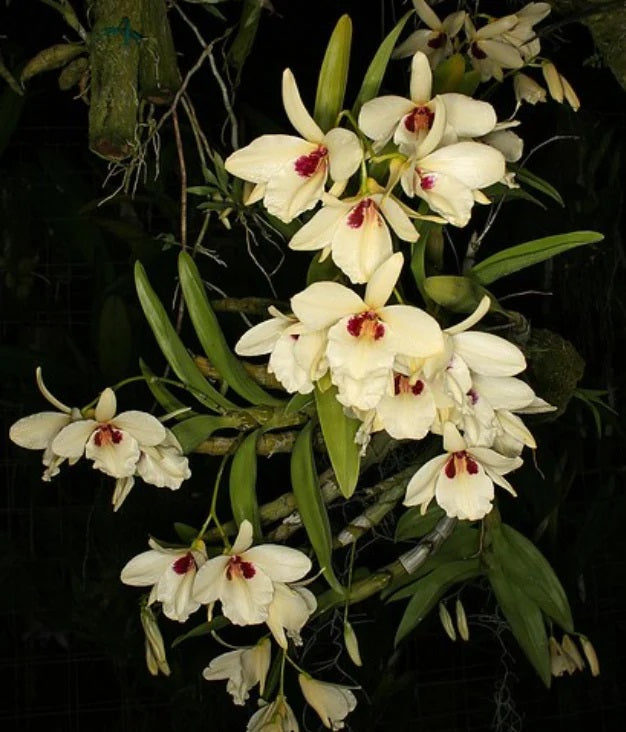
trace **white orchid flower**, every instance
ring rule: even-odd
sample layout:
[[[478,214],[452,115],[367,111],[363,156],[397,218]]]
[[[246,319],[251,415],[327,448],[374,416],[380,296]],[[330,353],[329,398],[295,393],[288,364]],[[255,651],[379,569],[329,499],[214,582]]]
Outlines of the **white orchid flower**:
[[[282,648],[286,649],[288,645],[287,636],[297,645],[303,644],[299,633],[317,607],[317,601],[315,595],[305,587],[287,585],[279,582],[274,582],[274,595],[268,609],[268,615],[266,623],[276,641]]]
[[[245,147],[232,153],[225,161],[225,169],[235,176],[257,184],[247,202],[252,203],[262,198],[268,211],[285,222],[290,222],[301,213],[314,207],[320,199],[329,175],[337,183],[347,181],[360,165],[363,153],[358,138],[353,132],[342,128],[332,128],[325,135],[304,107],[292,72],[287,68],[283,73],[282,90],[283,104],[290,122],[302,137],[296,137],[282,134],[261,136]]]
[[[485,144],[492,146],[502,154],[506,162],[516,162],[521,159],[523,152],[524,144],[522,138],[511,130],[498,126],[494,130],[481,138],[480,141]]]
[[[341,200],[327,194],[323,198],[324,206],[294,235],[289,244],[290,248],[299,251],[313,251],[329,247],[334,262],[349,278],[353,283],[363,283],[369,280],[375,270],[393,254],[392,241],[387,222],[402,241],[414,242],[419,237],[416,229],[401,204],[392,196],[383,192],[373,192]]]
[[[422,52],[428,57],[433,70],[444,59],[452,54],[453,49],[452,40],[459,32],[463,26],[466,13],[463,11],[455,12],[449,15],[442,21],[424,0],[412,0],[418,16],[430,30],[420,29],[415,31],[393,51],[393,58],[402,58],[414,55],[418,51]]]
[[[314,387],[314,382],[324,375],[328,367],[324,353],[326,345],[326,337],[323,331],[309,332],[296,318],[284,315],[271,305],[268,310],[273,317],[254,326],[239,339],[235,346],[235,352],[242,356],[256,356],[270,353],[268,372],[273,373],[288,392],[310,393]]]
[[[140,445],[141,455],[136,467],[136,474],[142,478],[145,482],[158,487],[165,487],[175,490],[181,487],[182,482],[191,476],[187,457],[183,455],[181,446],[174,434],[166,428],[165,437],[161,442],[153,446]]]
[[[311,561],[304,553],[292,548],[279,545],[269,544],[252,547],[252,524],[245,519],[240,525],[238,535],[231,549],[220,556],[210,559],[200,568],[195,581],[193,595],[196,601],[207,605],[221,600],[223,613],[234,625],[251,625],[267,621],[270,607],[275,593],[275,583],[293,582],[302,578],[311,568]]]
[[[46,400],[59,411],[37,413],[20,419],[10,427],[9,436],[14,443],[23,448],[35,450],[43,450],[42,462],[45,467],[42,478],[45,482],[49,481],[60,472],[60,466],[67,458],[56,453],[52,448],[52,444],[57,435],[66,427],[73,422],[82,420],[82,416],[78,408],[71,408],[61,402],[51,394],[43,381],[41,367],[36,368],[36,379],[39,390]],[[74,464],[79,456],[69,460],[70,465]]]
[[[262,638],[256,646],[234,650],[220,655],[213,659],[208,666],[202,672],[203,678],[209,681],[220,680],[227,680],[227,692],[232,695],[234,705],[244,705],[248,698],[250,689],[259,684],[259,693],[263,694],[265,683],[270,666],[271,654],[271,641],[267,638]]]
[[[358,120],[360,129],[376,143],[375,148],[380,150],[392,137],[403,153],[420,158],[427,155],[440,146],[454,143],[460,138],[470,138],[482,136],[491,131],[496,124],[496,114],[491,104],[457,93],[442,94],[431,99],[432,87],[432,73],[427,57],[418,50],[411,61],[410,99],[392,95],[379,97],[366,102],[361,109]]]
[[[396,439],[410,439],[419,440],[424,438],[429,432],[437,414],[437,408],[434,394],[424,378],[420,378],[421,374],[417,371],[409,375],[395,372],[393,377],[394,391],[393,395],[385,394],[375,407],[376,416],[375,429],[385,429],[390,436]]]
[[[418,196],[427,202],[430,208],[454,226],[463,227],[469,222],[473,205],[478,200],[484,203],[485,197],[480,190],[497,182],[503,178],[506,170],[505,159],[501,152],[488,145],[472,141],[465,141],[440,148],[422,158],[411,157],[406,163],[401,178],[402,188],[409,197]]]
[[[517,48],[524,61],[528,62],[540,53],[540,41],[534,29],[534,25],[544,19],[551,11],[551,7],[549,3],[543,2],[531,2],[515,13],[518,22],[513,27],[502,34],[502,39],[508,42]]]
[[[452,423],[448,422],[443,427],[444,449],[447,453],[429,461],[418,470],[408,484],[404,505],[411,506],[419,505],[423,514],[433,498],[448,516],[471,521],[481,519],[491,511],[494,494],[494,483],[504,488],[512,494],[516,495],[512,486],[503,476],[522,465],[522,460],[518,457],[505,457],[489,448],[469,445]]]
[[[280,694],[272,703],[268,704],[261,702],[263,705],[260,709],[256,711],[250,719],[246,728],[246,732],[299,732],[299,727],[295,716],[284,695]]]
[[[439,352],[443,346],[443,337],[437,321],[420,309],[404,305],[385,305],[392,293],[402,268],[403,258],[402,253],[396,253],[376,270],[367,284],[363,298],[345,286],[332,282],[315,282],[291,299],[292,310],[298,319],[311,330],[328,330],[328,345],[326,354],[330,368],[332,382],[338,387],[338,399],[345,406],[366,410],[374,407],[389,387],[395,355],[403,353],[409,356],[426,357]]]
[[[513,80],[514,91],[516,102],[516,113],[523,102],[534,105],[540,102],[546,102],[546,90],[533,79],[522,72],[519,72],[514,75]]]
[[[131,477],[135,472],[137,464],[141,456],[141,445],[147,448],[156,446],[166,438],[165,427],[153,416],[144,412],[132,410],[116,415],[116,397],[112,389],[108,388],[102,392],[95,409],[94,419],[85,419],[73,422],[60,431],[53,441],[51,446],[53,451],[60,456],[75,460],[84,455],[95,462],[93,467],[115,478]]]
[[[516,15],[508,15],[493,21],[476,30],[468,15],[465,19],[465,31],[469,45],[468,52],[472,65],[480,74],[482,81],[486,81],[493,77],[499,81],[503,81],[503,69],[519,69],[525,64],[522,55],[517,47],[505,39],[503,35],[517,26],[519,21]]]
[[[344,720],[347,715],[355,709],[357,702],[356,698],[350,689],[344,686],[320,681],[302,673],[298,677],[302,692],[308,704],[316,711],[325,727],[332,730],[339,730],[345,728]]]
[[[149,606],[157,601],[162,603],[163,612],[170,619],[183,622],[200,607],[200,603],[193,598],[192,591],[197,569],[205,564],[207,559],[206,550],[203,541],[196,541],[190,548],[172,549],[162,547],[151,538],[148,543],[151,549],[138,555],[129,561],[122,570],[120,577],[123,583],[132,586],[152,586],[148,602]]]

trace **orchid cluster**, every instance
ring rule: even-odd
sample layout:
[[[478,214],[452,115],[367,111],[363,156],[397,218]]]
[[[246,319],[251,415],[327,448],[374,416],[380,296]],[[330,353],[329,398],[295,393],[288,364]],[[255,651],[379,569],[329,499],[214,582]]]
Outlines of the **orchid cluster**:
[[[520,187],[516,175],[524,147],[514,117],[499,122],[493,104],[471,96],[479,83],[512,75],[517,103],[545,101],[546,92],[520,68],[541,66],[552,97],[578,107],[574,91],[541,52],[535,27],[551,10],[547,3],[532,2],[516,13],[478,26],[466,11],[458,11],[441,20],[424,0],[412,0],[424,25],[395,48],[394,57],[411,59],[407,94],[370,96],[351,112],[337,108],[329,126],[307,111],[292,72],[286,68],[281,81],[285,114],[298,135],[264,134],[226,158],[224,169],[243,182],[247,207],[260,202],[269,216],[298,227],[288,243],[294,251],[315,253],[315,265],[326,261],[327,279],[311,276],[307,286],[290,297],[289,308],[269,307],[269,317],[243,333],[233,348],[239,357],[268,357],[267,369],[292,398],[288,405],[253,382],[227,346],[216,324],[191,257],[182,252],[181,287],[198,334],[202,327],[224,385],[254,404],[247,412],[201,377],[181,343],[161,348],[184,388],[219,415],[188,415],[183,407],[166,416],[183,420],[171,430],[149,413],[131,410],[117,414],[115,390],[108,388],[85,409],[69,408],[52,396],[36,373],[41,394],[58,410],[21,418],[11,429],[10,438],[20,446],[43,451],[45,482],[84,456],[97,469],[116,480],[112,506],[118,511],[138,476],[147,483],[176,490],[190,475],[187,457],[216,426],[233,427],[232,413],[245,412],[244,428],[256,430],[233,446],[237,451],[288,416],[304,405],[294,422],[309,440],[317,419],[309,405],[330,398],[342,440],[337,452],[351,455],[354,484],[347,488],[336,475],[341,494],[349,499],[358,479],[358,464],[377,433],[391,441],[442,442],[441,454],[418,463],[403,486],[402,503],[424,516],[435,504],[451,531],[457,521],[492,521],[493,543],[503,554],[521,538],[494,519],[495,485],[517,495],[506,476],[522,465],[522,452],[538,447],[522,416],[555,410],[522,378],[528,362],[519,346],[483,325],[489,314],[505,312],[481,285],[456,312],[466,314],[452,325],[422,273],[414,276],[424,307],[409,303],[402,280],[407,260],[415,265],[425,231],[468,226],[476,205],[489,206],[493,189],[508,192]],[[232,503],[234,521],[229,532],[216,517],[219,472],[210,513],[203,526],[176,545],[149,539],[149,549],[129,560],[120,573],[123,584],[150,589],[140,605],[148,668],[153,675],[170,673],[156,612],[180,624],[202,610],[206,631],[229,650],[212,659],[202,674],[207,681],[224,680],[236,706],[247,704],[252,689],[258,686],[261,703],[248,722],[248,732],[297,732],[299,725],[283,691],[286,662],[297,670],[300,691],[327,729],[339,730],[357,702],[350,687],[315,679],[291,658],[306,625],[331,605],[345,603],[344,640],[349,657],[360,666],[357,638],[346,616],[351,594],[333,575],[329,524],[318,483],[312,482],[305,500],[299,486],[313,462],[311,449],[306,469],[291,469],[298,512],[294,525],[303,525],[332,597],[323,601],[307,586],[317,580],[308,551],[263,541],[256,499]],[[142,306],[157,338],[178,338],[144,279],[140,279]],[[463,556],[462,580],[487,572],[500,602],[499,563]],[[264,633],[255,645],[231,646],[217,632],[224,626],[259,626]],[[540,609],[571,633],[571,615],[565,599]],[[548,587],[541,597],[562,591],[554,574],[525,546],[526,556],[540,567]],[[552,257],[533,249],[521,267]],[[165,387],[155,395],[164,406],[171,404]],[[333,446],[321,427],[334,472]],[[279,650],[272,675],[272,640]],[[414,559],[399,560],[407,575]],[[458,277],[464,287],[477,283]]]

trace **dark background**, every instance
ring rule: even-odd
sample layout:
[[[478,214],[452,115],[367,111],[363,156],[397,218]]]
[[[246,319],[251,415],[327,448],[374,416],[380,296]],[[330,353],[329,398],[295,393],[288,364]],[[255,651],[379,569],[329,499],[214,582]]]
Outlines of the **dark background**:
[[[0,723],[3,729],[81,732],[93,730],[242,730],[254,708],[235,709],[221,684],[206,684],[199,672],[218,651],[208,640],[189,641],[171,652],[172,677],[153,679],[145,671],[136,591],[119,583],[119,571],[130,556],[144,549],[147,533],[172,538],[171,520],[195,522],[206,508],[206,488],[199,473],[214,466],[196,460],[194,480],[173,494],[136,486],[119,516],[110,512],[110,483],[81,463],[48,484],[40,482],[40,457],[2,442],[3,502],[1,534]],[[540,481],[530,458],[517,482],[526,488],[513,509],[517,526],[531,536],[543,525],[540,547],[557,569],[572,603],[577,629],[593,639],[603,671],[595,680],[588,672],[555,680],[551,691],[544,689],[504,626],[485,587],[464,590],[463,599],[470,621],[471,643],[450,642],[433,616],[394,653],[391,642],[402,608],[373,602],[355,608],[353,618],[367,666],[355,673],[343,659],[341,666],[364,690],[346,726],[354,730],[622,731],[626,704],[626,594],[623,420],[604,410],[599,438],[590,410],[574,399],[557,422],[537,425],[538,463],[546,478]],[[166,303],[172,298],[176,247],[165,248],[159,234],[176,234],[179,180],[171,128],[164,131],[160,178],[147,181],[133,201],[122,196],[97,208],[107,165],[87,151],[86,105],[57,90],[54,72],[32,79],[23,102],[0,85],[0,207],[2,344],[0,354],[4,434],[15,419],[45,408],[33,382],[34,367],[42,364],[49,388],[65,402],[83,405],[104,386],[136,371],[139,354],[157,369],[162,366],[135,300],[131,263],[140,257]],[[554,103],[520,110],[527,151],[556,134],[577,137],[550,143],[534,153],[530,167],[563,193],[564,209],[545,198],[546,210],[520,200],[507,204],[482,252],[562,231],[591,228],[605,233],[605,243],[578,250],[498,284],[496,295],[537,291],[553,293],[519,295],[508,302],[530,318],[533,327],[553,329],[571,341],[587,363],[582,387],[609,390],[608,400],[618,411],[623,403],[624,290],[623,181],[624,92],[600,62],[586,28],[568,23],[544,41],[545,52],[575,86],[583,105],[577,114]],[[398,2],[282,2],[266,15],[236,98],[242,142],[285,122],[280,106],[280,73],[286,65],[294,71],[306,103],[311,106],[323,47],[340,13],[350,12],[354,23],[350,99],[375,48],[409,5]],[[8,67],[15,68],[68,33],[53,10],[33,0],[14,1],[0,10],[0,46]],[[230,234],[214,224],[207,243],[228,266],[202,259],[204,277],[232,295],[271,296],[263,276],[247,256],[241,231]],[[195,77],[190,92],[212,144],[226,155],[230,151],[220,137],[224,116],[219,92],[207,67]],[[278,296],[287,299],[307,264],[292,254],[274,280]],[[172,20],[183,72],[192,66],[200,50],[185,24]],[[227,26],[195,5],[183,5],[210,40]],[[386,78],[386,91],[403,94],[407,65],[397,61]],[[326,634],[336,638],[341,626],[336,622],[313,639],[320,656],[334,653]],[[133,387],[123,394],[128,406],[151,408],[144,389]],[[278,258],[274,247],[258,245],[255,256],[270,269]],[[510,89],[494,98],[502,119],[512,112]],[[266,475],[287,475],[287,459],[275,457]],[[221,5],[230,23],[238,16],[239,2]],[[499,15],[521,3],[484,3]],[[203,183],[188,154],[190,186]],[[318,730],[318,720],[309,710],[301,728]],[[461,254],[468,232],[451,232]],[[170,641],[179,632],[172,622],[163,629]],[[382,564],[363,549],[362,564]],[[190,211],[190,230],[197,230],[199,215]],[[241,330],[239,322],[226,320],[226,327]],[[297,690],[287,694],[297,708]]]

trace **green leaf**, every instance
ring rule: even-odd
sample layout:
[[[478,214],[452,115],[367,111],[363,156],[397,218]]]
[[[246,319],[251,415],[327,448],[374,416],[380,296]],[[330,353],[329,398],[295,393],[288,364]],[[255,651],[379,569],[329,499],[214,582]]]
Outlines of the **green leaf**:
[[[573,632],[574,626],[570,607],[565,591],[549,563],[533,543],[510,526],[502,524],[499,529],[492,532],[493,550],[505,573],[513,581],[550,617],[560,625],[563,630],[569,633]]]
[[[526,242],[503,250],[487,258],[470,269],[469,274],[482,285],[486,285],[512,273],[546,260],[571,249],[588,244],[596,243],[605,239],[602,234],[592,231],[576,231],[565,234],[560,234]]]
[[[515,166],[511,166],[515,171],[516,180],[520,183],[525,184],[546,195],[556,201],[559,205],[564,206],[564,202],[560,194],[556,188],[542,178],[524,168],[515,168]]]
[[[257,33],[260,21],[263,4],[260,0],[244,0],[243,6],[237,32],[232,44],[229,49],[227,55],[227,60],[237,70],[237,74],[240,75],[246,60],[251,52]]]
[[[479,575],[481,571],[478,557],[449,563],[434,570],[419,581],[411,585],[412,591],[412,596],[406,608],[395,635],[394,645],[397,646],[429,613],[449,588],[455,584],[471,579]]]
[[[474,70],[470,70],[465,73],[460,81],[456,90],[459,93],[469,96],[473,96],[481,81],[480,73]]]
[[[180,539],[184,544],[190,545],[194,542],[198,535],[198,529],[194,527],[184,523],[180,522],[174,522],[174,529],[176,533]]]
[[[178,258],[180,282],[183,294],[193,324],[199,340],[206,355],[229,386],[239,395],[254,405],[262,404],[274,407],[283,403],[280,399],[270,395],[255,382],[229,348],[209,301],[196,264],[187,252],[182,251]]]
[[[497,601],[504,614],[514,636],[527,657],[536,670],[545,685],[549,688],[551,683],[550,658],[546,629],[540,608],[523,590],[508,577],[506,572],[498,567],[491,567],[486,571]]]
[[[258,439],[264,432],[264,428],[259,428],[246,437],[238,447],[232,461],[229,479],[229,490],[230,500],[233,517],[238,526],[247,519],[253,526],[255,540],[259,542],[262,538],[262,532],[256,490],[257,468],[257,459],[256,446]]]
[[[236,418],[225,416],[198,415],[185,420],[172,427],[172,431],[181,445],[183,453],[187,454],[191,452],[200,444],[205,440],[209,438],[213,432],[221,428],[235,427],[237,422]]]
[[[352,116],[357,117],[360,110],[364,103],[376,97],[378,93],[392,53],[399,36],[403,29],[408,19],[415,12],[411,10],[404,15],[383,41],[374,56],[366,72],[355,102],[352,109]]]
[[[296,440],[292,454],[291,463],[291,482],[295,500],[305,529],[325,578],[332,589],[343,595],[344,589],[335,575],[332,566],[332,539],[330,525],[326,508],[324,504],[313,457],[312,440],[314,422],[309,422],[303,429]]]
[[[215,411],[221,411],[225,409],[236,409],[236,406],[214,388],[205,378],[199,370],[183,344],[171,323],[165,309],[149,283],[146,273],[140,262],[136,262],[135,269],[135,280],[138,296],[145,316],[164,356],[180,380],[191,388],[192,395],[205,406]]]
[[[404,541],[410,539],[419,538],[423,536],[434,529],[439,520],[445,515],[444,511],[434,502],[432,502],[427,512],[423,516],[419,506],[408,509],[400,518],[396,526],[395,537],[395,541]]]
[[[352,23],[350,17],[344,14],[337,23],[328,44],[319,74],[313,118],[325,133],[337,124],[337,118],[342,109],[346,86],[350,56],[350,52],[352,32]]]
[[[481,286],[467,277],[451,275],[440,275],[426,278],[423,283],[424,290],[430,299],[454,313],[466,313],[473,312],[485,295],[491,299],[491,309],[497,312],[503,312],[494,296]]]
[[[463,81],[465,70],[465,61],[462,54],[457,53],[440,63],[433,72],[433,76],[432,97],[438,94],[456,92]]]
[[[187,410],[176,418],[183,421],[197,414],[185,404],[176,398],[167,387],[157,380],[157,377],[141,358],[139,362],[141,371],[146,380],[146,383],[152,394],[157,401],[164,409],[168,413],[177,412],[181,410]]]
[[[230,624],[228,620],[223,616],[217,616],[209,622],[205,622],[198,625],[188,632],[178,636],[172,641],[171,648],[174,648],[187,639],[201,637],[209,634],[213,631],[218,631]]]
[[[296,393],[291,398],[284,409],[284,414],[287,415],[295,413],[304,409],[314,403],[314,395],[310,393],[306,394]]]
[[[361,424],[360,420],[350,418],[345,415],[343,407],[337,399],[337,388],[334,386],[322,392],[319,388],[315,388],[315,399],[322,432],[333,470],[340,490],[345,498],[349,498],[353,493],[358,482],[360,461],[360,446],[355,443],[356,434]]]

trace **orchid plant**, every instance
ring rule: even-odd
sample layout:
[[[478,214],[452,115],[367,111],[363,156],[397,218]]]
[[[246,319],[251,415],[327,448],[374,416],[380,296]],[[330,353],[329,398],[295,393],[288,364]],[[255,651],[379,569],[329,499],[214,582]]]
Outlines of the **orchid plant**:
[[[170,674],[156,609],[174,623],[195,623],[180,638],[210,636],[229,650],[208,660],[203,675],[207,681],[225,680],[235,705],[244,705],[257,686],[261,704],[249,719],[247,731],[297,731],[300,724],[285,695],[285,674],[294,668],[302,697],[328,729],[342,729],[357,703],[356,686],[316,679],[304,667],[303,640],[321,617],[338,612],[343,622],[346,657],[361,666],[358,637],[349,619],[352,607],[368,598],[407,603],[394,640],[399,644],[452,589],[485,577],[517,641],[547,687],[553,675],[585,665],[570,635],[578,635],[593,674],[599,670],[590,642],[576,631],[565,592],[551,567],[532,542],[500,519],[497,485],[513,497],[525,489],[514,473],[538,445],[524,417],[555,411],[526,377],[526,320],[503,306],[487,287],[503,277],[604,237],[588,230],[552,235],[480,256],[481,237],[468,237],[468,253],[461,273],[443,274],[442,233],[449,227],[466,230],[479,208],[499,209],[506,197],[540,191],[558,197],[549,184],[525,169],[518,109],[551,98],[579,109],[576,92],[543,54],[535,27],[550,13],[549,3],[533,2],[503,18],[486,18],[460,9],[441,19],[425,0],[413,0],[414,9],[403,17],[377,50],[351,108],[344,107],[351,43],[351,18],[341,17],[326,48],[313,113],[307,109],[291,69],[284,69],[281,94],[286,118],[297,134],[264,134],[226,156],[219,178],[232,177],[222,198],[222,220],[230,227],[229,210],[244,221],[250,210],[289,231],[289,249],[312,258],[306,283],[295,284],[288,304],[270,306],[266,316],[228,344],[190,251],[180,251],[178,275],[186,307],[207,359],[191,356],[138,261],[134,275],[140,304],[173,375],[159,378],[143,363],[142,377],[165,413],[161,418],[134,409],[117,413],[118,386],[105,388],[86,408],[68,407],[47,391],[39,369],[36,378],[43,397],[57,409],[19,419],[9,437],[21,447],[43,451],[44,480],[49,481],[83,458],[115,481],[111,503],[118,512],[137,478],[153,486],[181,491],[195,466],[193,453],[206,452],[215,433],[237,431],[223,457],[204,521],[197,528],[177,523],[178,540],[168,544],[149,538],[150,549],[130,559],[120,572],[123,584],[149,589],[140,602],[149,672]],[[388,515],[396,516],[398,549],[394,560],[374,571],[354,566],[357,543]],[[291,492],[274,502],[256,478],[258,457],[270,439],[269,451],[290,451]],[[373,465],[406,444],[413,446],[411,464],[366,489]],[[511,83],[513,115],[502,118],[485,93],[485,84]],[[397,94],[380,94],[388,64],[408,62],[408,87]],[[219,634],[228,627],[232,640],[243,625],[256,628],[257,642],[226,643]],[[352,519],[340,529],[329,519],[328,506],[342,502]],[[215,175],[190,191],[213,200]],[[230,511],[217,498],[229,468]],[[461,637],[470,637],[462,603],[456,617]],[[420,27],[397,43],[414,13]],[[453,536],[452,551],[440,562],[436,551]],[[561,646],[551,632],[556,625],[566,634]]]

